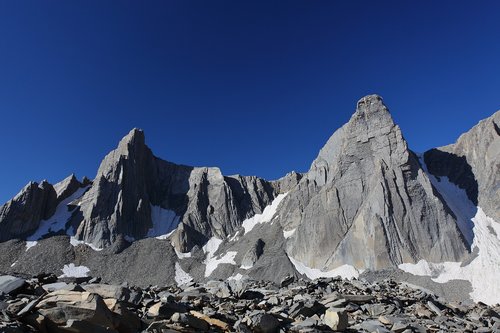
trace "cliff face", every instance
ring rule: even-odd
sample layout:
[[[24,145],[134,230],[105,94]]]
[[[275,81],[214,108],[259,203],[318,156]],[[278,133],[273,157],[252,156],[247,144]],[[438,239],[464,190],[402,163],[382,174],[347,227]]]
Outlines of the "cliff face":
[[[82,198],[80,208],[82,212],[76,235],[78,239],[99,247],[106,247],[112,244],[120,235],[130,239],[138,239],[154,236],[162,236],[174,230],[180,223],[187,226],[176,230],[182,234],[177,236],[176,248],[181,251],[188,251],[194,245],[202,245],[212,236],[223,238],[239,227],[245,218],[260,212],[271,202],[276,193],[271,183],[256,177],[230,176],[225,178],[218,168],[202,168],[178,165],[158,159],[146,145],[143,132],[135,128],[119,143],[118,148],[107,155],[100,166],[92,187]],[[158,225],[168,223],[167,229]]]
[[[399,127],[395,125],[386,107],[379,96],[374,95],[363,98],[358,102],[356,111],[348,123],[334,133],[320,152],[309,171],[282,203],[280,221],[285,230],[297,229],[287,243],[288,254],[311,267],[329,270],[346,263],[358,268],[378,269],[422,258],[435,262],[459,260],[467,254],[467,246],[447,206],[435,192],[427,176],[423,171],[415,154],[410,151]]]
[[[279,180],[269,181],[253,176],[224,176],[218,168],[177,165],[154,156],[146,144],[142,130],[133,129],[102,162],[93,181],[78,181],[73,175],[54,185],[45,182],[28,184],[17,196],[0,208],[0,270],[35,274],[46,271],[58,273],[62,265],[77,261],[106,280],[157,283],[173,283],[180,268],[195,280],[238,278],[242,276],[279,281],[286,276],[335,276],[343,266],[354,277],[363,269],[376,270],[424,260],[433,263],[453,261],[471,262],[470,249],[479,243],[475,233],[473,219],[480,207],[491,220],[488,242],[498,236],[491,231],[500,219],[500,129],[500,112],[485,120],[460,137],[455,144],[431,150],[421,156],[413,153],[380,97],[372,94],[359,100],[350,121],[333,133],[305,174],[291,172]],[[499,242],[479,258],[493,258],[488,251],[495,252]],[[14,239],[29,240],[33,250]]]
[[[469,198],[474,204],[481,207],[488,216],[500,221],[500,138],[500,110],[488,118],[481,121],[469,131],[460,136],[456,143],[430,150],[425,153],[425,159],[429,172],[437,176],[445,177],[466,191]]]

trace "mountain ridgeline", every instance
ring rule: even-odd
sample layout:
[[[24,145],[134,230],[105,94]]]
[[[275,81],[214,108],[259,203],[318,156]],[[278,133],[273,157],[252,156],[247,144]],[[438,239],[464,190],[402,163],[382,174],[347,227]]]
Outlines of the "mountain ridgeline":
[[[370,95],[359,100],[352,118],[334,133],[321,150],[308,171],[302,174],[293,172],[274,182],[252,176],[224,176],[216,167],[194,167],[175,164],[156,157],[146,145],[144,132],[134,128],[101,163],[94,179],[78,181],[73,175],[54,185],[47,182],[30,183],[17,195],[0,208],[0,243],[0,272],[34,274],[45,272],[59,273],[64,266],[72,263],[86,268],[109,282],[127,281],[138,285],[178,283],[180,274],[195,280],[219,279],[248,277],[276,281],[286,276],[310,277],[341,275],[358,276],[361,272],[394,269],[403,264],[454,262],[468,263],[476,257],[478,241],[474,219],[480,209],[493,223],[500,220],[500,112],[495,113],[461,136],[456,143],[418,154],[410,150],[399,126],[395,124],[380,96]]]

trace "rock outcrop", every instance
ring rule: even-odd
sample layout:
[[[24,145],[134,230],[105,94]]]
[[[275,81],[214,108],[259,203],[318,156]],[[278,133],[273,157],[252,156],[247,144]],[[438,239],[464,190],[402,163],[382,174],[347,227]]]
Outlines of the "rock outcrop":
[[[26,237],[37,229],[41,220],[46,219],[54,214],[57,204],[57,194],[53,186],[46,181],[42,181],[41,183],[31,182],[24,187],[15,197],[0,207],[0,242],[12,239]]]
[[[427,176],[423,171],[415,154],[410,151],[399,127],[395,125],[386,107],[378,95],[366,96],[358,102],[356,111],[348,123],[335,132],[322,149],[308,172],[287,196],[281,206],[280,222],[285,230],[297,229],[287,244],[287,251],[294,258],[310,267],[328,270],[346,264],[362,269],[378,269],[425,258],[431,262],[458,261],[467,254],[467,246],[453,216],[433,188]]]
[[[99,247],[108,247],[121,235],[136,239],[154,236],[161,236],[173,230],[180,224],[185,225],[177,229],[176,246],[179,251],[188,251],[195,245],[202,245],[212,236],[225,237],[239,227],[244,219],[261,212],[274,198],[276,191],[270,183],[257,177],[223,176],[218,168],[189,167],[168,162],[155,157],[145,143],[144,133],[140,130],[134,129],[120,141],[117,149],[108,154],[100,165],[92,187],[82,198],[80,207],[81,215],[76,234],[76,238]],[[157,228],[156,223],[169,224],[168,228]]]
[[[424,155],[425,161],[430,173],[439,177],[445,176],[452,182],[466,191],[469,198],[476,206],[480,206],[488,216],[500,222],[500,183],[499,179],[500,171],[500,110],[490,117],[482,120],[469,131],[460,136],[456,143],[427,151]]]
[[[469,252],[474,237],[469,207],[478,212],[480,206],[488,216],[500,222],[500,162],[500,111],[481,122],[452,145],[431,150],[422,156],[413,153],[380,97],[372,94],[361,99],[351,119],[333,134],[305,173],[292,172],[273,182],[253,176],[226,176],[216,167],[195,167],[175,164],[156,157],[146,144],[144,132],[134,128],[102,162],[93,181],[84,178],[80,183],[73,174],[54,186],[46,182],[28,184],[18,195],[0,208],[0,271],[10,275],[48,272],[58,274],[69,265],[78,265],[112,283],[127,281],[139,286],[216,279],[236,281],[244,276],[278,283],[300,277],[336,276],[338,269],[349,269],[348,276],[358,276],[361,270],[395,269],[401,263],[459,261],[465,264],[475,259]],[[455,185],[464,190],[469,199],[463,206],[461,197],[452,197],[454,192],[443,192],[442,183],[454,190]],[[269,317],[261,315],[247,324],[258,327],[277,323]],[[488,221],[488,242],[497,236],[493,222]],[[329,315],[329,323],[345,321],[333,309]],[[179,323],[196,323],[199,317],[178,316]],[[83,306],[101,304],[101,300],[88,298],[79,301]],[[497,245],[488,247],[495,252]]]

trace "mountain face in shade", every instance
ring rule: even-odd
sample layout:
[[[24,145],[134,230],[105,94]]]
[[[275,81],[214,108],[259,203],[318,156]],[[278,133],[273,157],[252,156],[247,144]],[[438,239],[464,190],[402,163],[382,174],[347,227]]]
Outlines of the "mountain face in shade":
[[[480,235],[473,219],[479,210],[491,219],[491,231],[500,219],[500,111],[482,121],[451,145],[433,149],[420,155],[412,152],[381,98],[375,94],[360,99],[349,122],[334,132],[305,174],[291,172],[279,180],[271,181],[252,176],[224,176],[216,167],[194,167],[174,164],[156,157],[147,146],[142,130],[133,129],[101,163],[94,179],[79,181],[72,175],[54,186],[46,182],[28,184],[18,195],[0,208],[0,271],[35,274],[44,271],[59,273],[63,265],[76,262],[110,282],[126,281],[139,285],[174,283],[179,276],[200,280],[248,277],[278,281],[285,277],[356,276],[363,270],[397,269],[401,264],[456,262],[465,265],[476,258]],[[492,234],[488,238],[500,248],[500,239]]]

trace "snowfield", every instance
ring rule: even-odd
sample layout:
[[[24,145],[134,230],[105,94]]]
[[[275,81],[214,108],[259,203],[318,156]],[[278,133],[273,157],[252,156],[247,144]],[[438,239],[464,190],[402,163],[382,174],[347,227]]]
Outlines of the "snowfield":
[[[346,279],[358,278],[360,273],[355,267],[346,264],[336,268],[329,271],[323,271],[319,269],[315,268],[311,268],[307,266],[303,263],[289,256],[290,260],[298,272],[305,275],[312,280],[320,278],[336,277],[339,276]]]
[[[44,238],[47,234],[54,233],[58,232],[62,230],[66,230],[66,224],[71,216],[73,211],[70,211],[68,205],[73,201],[81,197],[89,187],[80,188],[73,194],[64,200],[56,207],[56,211],[50,218],[46,220],[42,220],[38,229],[30,236],[25,240],[30,241],[36,241]]]
[[[176,262],[175,265],[175,280],[178,286],[183,285],[192,281],[193,279],[189,274],[184,271],[178,262]]]
[[[215,255],[215,253],[218,249],[220,245],[223,241],[215,237],[213,237],[203,246],[203,250],[206,254],[206,258],[203,263],[206,265],[205,270],[205,277],[209,277],[212,273],[218,266],[218,265],[223,263],[236,265],[234,259],[238,252],[233,251],[229,251],[221,257],[217,258]]]
[[[283,193],[285,194],[280,194],[274,199],[270,205],[266,206],[262,214],[257,214],[252,217],[247,219],[243,221],[242,225],[244,229],[246,234],[252,230],[257,224],[261,223],[265,223],[271,221],[274,216],[281,201],[286,197],[287,193]]]
[[[151,213],[152,227],[148,230],[147,237],[155,237],[158,239],[165,239],[175,230],[179,223],[180,219],[177,215],[175,211],[167,209],[157,206],[150,205],[151,209]]]
[[[404,263],[397,266],[402,270],[415,275],[430,276],[434,282],[443,283],[453,280],[465,280],[470,282],[473,290],[470,295],[473,300],[491,305],[500,303],[500,284],[498,280],[500,276],[500,224],[485,214],[481,207],[477,207],[469,200],[465,191],[449,181],[447,177],[435,177],[429,173],[421,155],[420,160],[424,169],[433,185],[437,189],[457,218],[458,226],[471,246],[472,251],[477,254],[466,266],[461,262],[454,262],[432,263],[422,260],[415,264],[411,263]]]
[[[468,280],[472,285],[473,290],[470,294],[471,298],[476,302],[480,301],[487,304],[492,305],[500,303],[500,224],[495,221],[486,215],[479,206],[476,215],[472,218],[474,235],[472,249],[478,251],[478,254],[470,263],[462,267],[462,262],[427,263],[424,259],[415,264],[407,263],[399,264],[399,268],[411,274],[431,277],[434,282],[443,283],[453,280]]]

